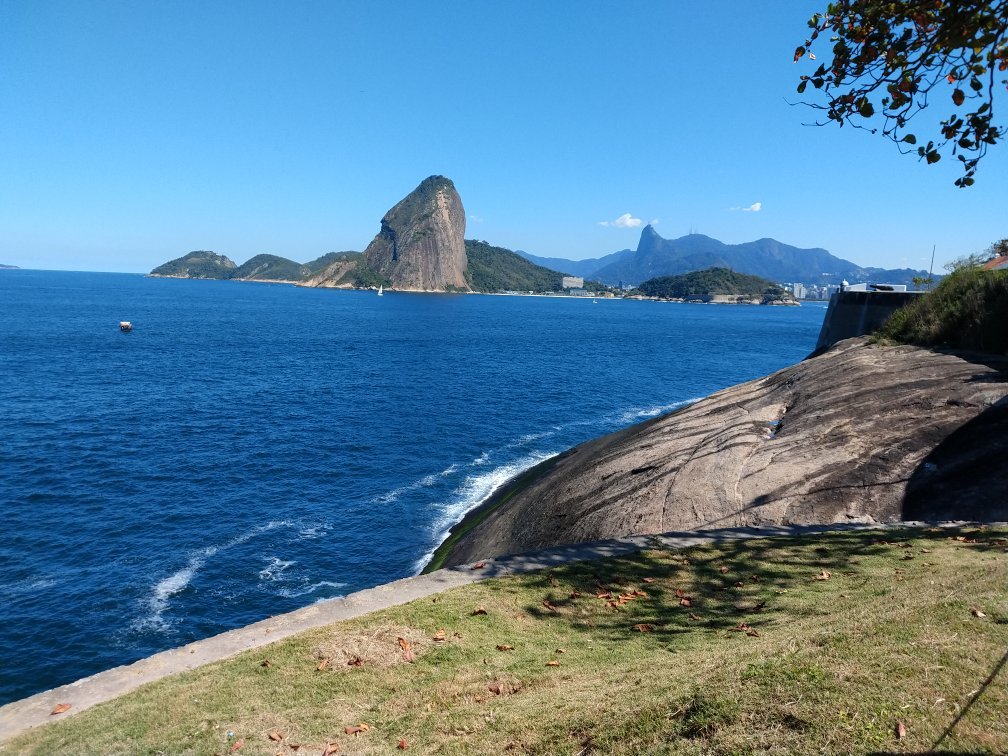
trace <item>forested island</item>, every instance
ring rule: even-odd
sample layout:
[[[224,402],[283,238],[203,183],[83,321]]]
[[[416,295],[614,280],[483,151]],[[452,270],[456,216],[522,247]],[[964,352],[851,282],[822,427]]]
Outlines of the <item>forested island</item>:
[[[797,299],[779,285],[767,279],[721,267],[716,267],[684,274],[652,278],[639,285],[638,290],[646,296],[673,301],[720,303],[798,305]]]

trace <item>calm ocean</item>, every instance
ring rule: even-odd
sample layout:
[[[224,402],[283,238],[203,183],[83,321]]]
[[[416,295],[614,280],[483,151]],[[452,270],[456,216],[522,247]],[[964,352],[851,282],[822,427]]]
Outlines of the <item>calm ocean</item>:
[[[812,351],[826,308],[729,307],[563,298],[374,294],[248,283],[153,279],[131,275],[0,270],[0,498],[4,527],[0,553],[0,704],[178,645],[315,602],[415,573],[452,524],[512,474],[579,442],[669,410],[726,386],[761,376],[799,360]],[[134,332],[119,333],[118,320],[132,320]]]

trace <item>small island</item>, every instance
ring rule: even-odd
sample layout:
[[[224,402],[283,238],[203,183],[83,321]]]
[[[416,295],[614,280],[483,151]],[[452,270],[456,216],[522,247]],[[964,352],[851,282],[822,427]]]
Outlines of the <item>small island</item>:
[[[0,269],[8,269],[6,270],[20,269],[19,266],[0,264]]]
[[[643,283],[637,288],[643,295],[666,301],[729,304],[786,305],[800,305],[798,301],[780,285],[758,276],[740,273],[721,266],[678,275],[655,277]]]

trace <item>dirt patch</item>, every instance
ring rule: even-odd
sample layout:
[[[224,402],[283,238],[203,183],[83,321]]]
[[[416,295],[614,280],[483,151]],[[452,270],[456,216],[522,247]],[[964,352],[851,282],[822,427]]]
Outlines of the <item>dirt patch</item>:
[[[332,632],[314,649],[315,657],[322,668],[345,672],[359,667],[384,668],[407,663],[423,655],[435,642],[423,630],[394,624],[388,624],[359,630],[350,631],[334,626]]]

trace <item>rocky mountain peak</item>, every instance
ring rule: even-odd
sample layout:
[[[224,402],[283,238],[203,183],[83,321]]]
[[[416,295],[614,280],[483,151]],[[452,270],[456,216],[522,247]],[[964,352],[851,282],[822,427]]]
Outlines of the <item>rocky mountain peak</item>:
[[[436,174],[424,180],[409,194],[389,210],[381,220],[381,229],[364,252],[364,261],[379,277],[388,280],[393,289],[421,291],[444,291],[451,288],[468,289],[465,279],[467,261],[464,243],[465,225],[465,212],[459,195],[450,179]]]

